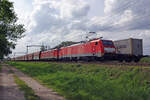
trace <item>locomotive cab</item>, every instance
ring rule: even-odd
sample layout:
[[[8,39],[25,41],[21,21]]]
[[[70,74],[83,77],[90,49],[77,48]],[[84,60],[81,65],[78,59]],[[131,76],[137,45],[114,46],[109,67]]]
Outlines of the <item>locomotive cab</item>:
[[[92,50],[91,53],[92,54],[94,54],[90,56],[95,57],[97,58],[95,59],[99,58],[97,59],[105,59],[103,58],[107,59],[111,59],[115,56],[116,52],[116,49],[114,45],[113,41],[109,40],[102,40],[99,39],[91,41],[91,46],[90,46]],[[88,50],[87,48],[86,50]]]
[[[113,42],[109,40],[102,40],[101,39],[104,50],[104,53],[114,53],[112,54],[116,53],[116,50]]]
[[[114,45],[113,41],[109,40],[101,40],[102,47],[103,47],[101,51],[102,55],[103,53],[102,58],[104,58],[105,60],[109,60],[114,59],[116,53],[116,49]]]

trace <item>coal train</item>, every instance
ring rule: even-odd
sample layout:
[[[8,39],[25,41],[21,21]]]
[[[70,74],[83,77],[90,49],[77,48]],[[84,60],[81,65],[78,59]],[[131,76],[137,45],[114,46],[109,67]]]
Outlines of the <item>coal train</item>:
[[[111,60],[117,60],[121,62],[124,61],[129,62],[133,61],[137,62],[142,57],[143,51],[142,44],[142,40],[138,39],[134,39],[130,38],[131,39],[122,40],[118,41],[106,40],[99,39],[95,39],[88,41],[75,44],[69,46],[65,46],[60,48],[50,49],[52,50],[42,51],[36,52],[22,56],[16,57],[11,59],[11,60],[20,61],[78,61],[82,60],[87,61],[93,61],[98,60],[96,61]]]

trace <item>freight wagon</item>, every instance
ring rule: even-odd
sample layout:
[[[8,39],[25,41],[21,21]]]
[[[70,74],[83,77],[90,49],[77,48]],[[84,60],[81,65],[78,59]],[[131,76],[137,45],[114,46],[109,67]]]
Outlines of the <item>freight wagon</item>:
[[[36,52],[34,53],[33,54],[33,60],[36,61],[40,60],[40,58],[41,52]]]
[[[25,60],[24,56],[20,56],[13,59],[14,60],[19,60],[20,61]]]
[[[135,61],[139,61],[140,59],[143,55],[143,43],[142,39],[136,39],[130,38],[128,39],[121,40],[115,41],[114,40],[114,44],[115,46],[117,51],[116,52],[116,58],[120,58],[118,60],[122,61],[125,60],[126,62]]]

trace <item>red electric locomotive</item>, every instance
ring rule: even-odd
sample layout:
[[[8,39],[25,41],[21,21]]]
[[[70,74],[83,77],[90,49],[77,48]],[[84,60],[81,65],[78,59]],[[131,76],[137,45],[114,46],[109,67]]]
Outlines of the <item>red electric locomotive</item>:
[[[59,59],[72,60],[79,60],[86,59],[84,60],[96,59],[100,58],[100,59],[105,57],[109,57],[116,53],[116,50],[114,45],[112,41],[108,40],[104,40],[96,39],[97,40],[93,40],[85,43],[81,43],[73,45],[66,47],[64,47],[60,48],[59,53]]]
[[[57,49],[54,49],[50,50],[41,52],[40,56],[40,60],[54,60],[58,59],[58,50]]]

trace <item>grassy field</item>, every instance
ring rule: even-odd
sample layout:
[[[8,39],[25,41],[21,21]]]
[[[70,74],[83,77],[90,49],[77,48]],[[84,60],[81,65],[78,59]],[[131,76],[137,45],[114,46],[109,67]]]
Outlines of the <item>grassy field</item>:
[[[89,65],[83,64],[85,65],[79,64],[67,64],[61,63],[63,64],[49,63],[34,63],[16,62],[18,63],[12,62],[8,63],[12,65],[19,69],[25,73],[28,74],[38,80],[42,83],[48,87],[52,88],[59,93],[67,98],[67,100],[149,100],[150,96],[150,69],[148,68],[142,69],[141,67],[113,66],[103,66],[91,64]]]
[[[150,57],[145,57],[141,59],[140,62],[149,63],[150,63]]]

